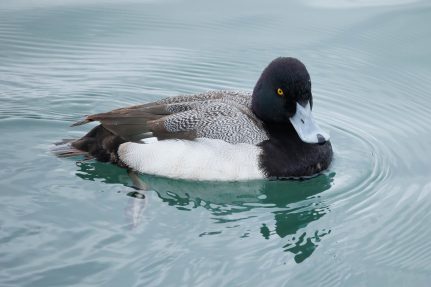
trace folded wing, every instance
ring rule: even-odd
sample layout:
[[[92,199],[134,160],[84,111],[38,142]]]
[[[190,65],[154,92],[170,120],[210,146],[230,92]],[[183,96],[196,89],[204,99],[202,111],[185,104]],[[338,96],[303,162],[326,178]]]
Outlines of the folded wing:
[[[180,96],[168,98],[152,103],[113,110],[113,111],[88,116],[83,120],[73,125],[78,125],[98,120],[104,128],[126,141],[136,141],[150,137],[156,137],[160,140],[169,139],[183,139],[208,138],[224,140],[229,143],[245,143],[256,144],[267,139],[260,120],[253,114],[250,108],[251,104],[251,96],[246,93],[242,93],[222,91],[218,91],[189,96]]]

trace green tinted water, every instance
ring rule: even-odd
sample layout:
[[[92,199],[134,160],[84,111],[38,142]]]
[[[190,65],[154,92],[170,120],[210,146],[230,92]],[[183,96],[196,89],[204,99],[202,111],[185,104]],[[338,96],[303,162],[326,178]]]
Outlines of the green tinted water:
[[[0,2],[0,268],[0,286],[380,286],[428,286],[431,279],[430,217],[431,213],[431,125],[429,92],[431,88],[431,5],[426,1],[343,1],[243,1],[108,1],[20,1]],[[305,181],[226,183],[199,183],[144,176],[140,177],[152,188],[141,199],[125,170],[108,164],[55,158],[49,151],[51,144],[62,139],[80,137],[89,127],[69,128],[70,124],[84,115],[179,94],[205,91],[211,89],[252,89],[262,69],[276,56],[295,56],[305,63],[312,77],[315,115],[320,125],[331,133],[335,156],[332,166],[324,175]]]

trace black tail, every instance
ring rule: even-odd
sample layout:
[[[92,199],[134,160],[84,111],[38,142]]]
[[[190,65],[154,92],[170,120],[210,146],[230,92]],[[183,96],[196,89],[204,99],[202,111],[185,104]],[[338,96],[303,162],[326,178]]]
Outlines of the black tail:
[[[87,152],[83,151],[77,149],[72,146],[72,141],[73,143],[74,139],[63,139],[62,141],[55,143],[53,147],[50,149],[56,156],[61,157],[85,156],[89,155],[88,154]]]
[[[75,156],[80,155],[84,155],[88,157],[92,157],[103,162],[110,162],[118,164],[121,164],[117,152],[120,145],[125,142],[125,140],[109,131],[101,125],[98,125],[80,139],[76,140],[65,140],[52,150],[57,155],[63,157]]]

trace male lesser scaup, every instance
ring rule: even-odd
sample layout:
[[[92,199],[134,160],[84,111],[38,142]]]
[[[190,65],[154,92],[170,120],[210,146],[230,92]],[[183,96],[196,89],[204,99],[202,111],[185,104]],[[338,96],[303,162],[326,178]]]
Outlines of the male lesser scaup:
[[[284,57],[275,59],[264,69],[251,94],[246,92],[216,91],[193,95],[186,95],[167,98],[151,103],[118,109],[108,112],[88,116],[83,120],[74,124],[79,125],[97,120],[101,123],[81,138],[70,143],[68,148],[60,150],[59,154],[64,156],[82,154],[95,158],[100,161],[111,162],[143,173],[175,178],[198,180],[243,180],[273,178],[308,177],[317,174],[328,167],[332,159],[332,149],[328,134],[320,129],[315,122],[311,113],[313,102],[310,77],[304,65],[295,58]]]

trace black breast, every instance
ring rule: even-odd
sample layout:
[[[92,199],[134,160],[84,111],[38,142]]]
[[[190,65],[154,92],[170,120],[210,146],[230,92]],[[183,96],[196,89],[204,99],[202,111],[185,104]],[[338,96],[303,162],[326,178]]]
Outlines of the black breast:
[[[278,178],[301,177],[305,177],[314,175],[327,168],[331,162],[333,153],[331,143],[328,141],[322,144],[312,144],[304,143],[299,137],[291,124],[283,125],[267,125],[266,129],[269,135],[269,139],[261,143],[262,153],[260,156],[260,166],[268,178]]]

